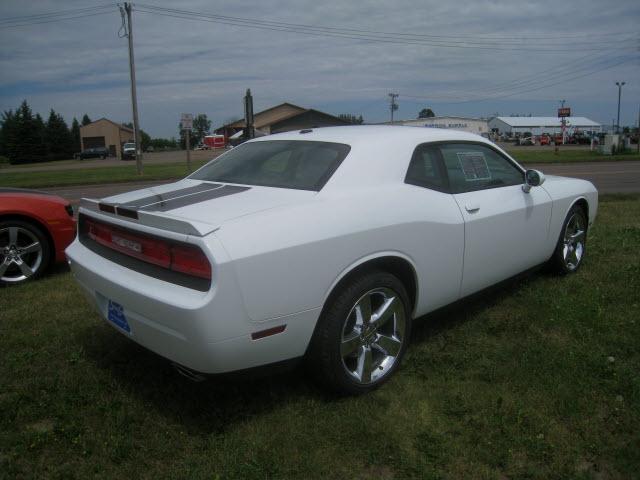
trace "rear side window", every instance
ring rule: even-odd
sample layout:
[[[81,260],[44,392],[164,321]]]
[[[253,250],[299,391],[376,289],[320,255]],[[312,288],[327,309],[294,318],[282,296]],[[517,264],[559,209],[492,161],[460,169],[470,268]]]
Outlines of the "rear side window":
[[[273,140],[243,144],[208,164],[188,178],[209,181],[319,191],[326,183],[350,151],[350,146],[343,144],[326,142]]]
[[[449,181],[450,193],[460,193],[485,189],[522,184],[524,180],[523,172],[510,161],[492,149],[482,145],[460,143],[462,144],[445,144],[439,146]]]
[[[439,154],[437,146],[427,144],[418,146],[415,150],[405,178],[405,183],[424,187],[440,191],[447,191],[447,183],[446,176],[439,158]]]

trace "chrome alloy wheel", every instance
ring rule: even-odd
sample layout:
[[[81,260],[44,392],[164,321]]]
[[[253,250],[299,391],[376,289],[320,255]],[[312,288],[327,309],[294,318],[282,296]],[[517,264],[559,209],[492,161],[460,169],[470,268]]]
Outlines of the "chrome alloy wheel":
[[[572,271],[577,269],[582,259],[584,252],[585,240],[586,234],[584,220],[581,214],[574,212],[567,222],[565,229],[562,251],[563,260],[568,270]]]
[[[27,229],[20,226],[10,226],[0,229],[0,280],[4,282],[20,282],[26,280],[37,272],[42,263],[44,254],[42,245],[34,233]]]
[[[340,350],[343,367],[352,379],[361,384],[369,384],[377,381],[387,374],[395,364],[400,353],[405,337],[406,323],[404,306],[398,294],[388,288],[376,288],[365,293],[352,308],[343,326]]]

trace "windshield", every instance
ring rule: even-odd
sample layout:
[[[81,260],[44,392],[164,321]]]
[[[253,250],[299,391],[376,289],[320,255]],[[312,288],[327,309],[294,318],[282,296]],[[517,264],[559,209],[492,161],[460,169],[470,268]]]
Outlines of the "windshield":
[[[280,140],[276,141],[260,141],[241,145],[203,167],[188,178],[201,180],[285,188],[319,191],[329,179],[349,152],[350,147],[344,144],[313,141],[293,141]]]
[[[131,148],[135,149],[135,143],[125,143],[124,146],[124,148]]]

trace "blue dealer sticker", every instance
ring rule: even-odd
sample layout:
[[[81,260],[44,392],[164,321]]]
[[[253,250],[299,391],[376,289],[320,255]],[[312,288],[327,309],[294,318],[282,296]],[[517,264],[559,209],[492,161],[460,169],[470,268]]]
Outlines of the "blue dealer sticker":
[[[108,309],[107,316],[108,320],[127,333],[131,333],[131,330],[124,313],[123,307],[119,304],[113,301],[109,300],[108,305]]]

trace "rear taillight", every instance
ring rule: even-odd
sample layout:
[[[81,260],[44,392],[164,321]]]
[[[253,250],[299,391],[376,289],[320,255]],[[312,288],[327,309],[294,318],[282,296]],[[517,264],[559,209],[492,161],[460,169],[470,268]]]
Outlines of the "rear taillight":
[[[211,268],[208,260],[204,254],[199,248],[192,245],[183,245],[174,245],[171,249],[172,260],[171,265],[171,269],[175,271],[207,279],[211,279]]]
[[[191,244],[176,242],[153,236],[142,234],[85,218],[83,228],[86,235],[91,239],[104,246],[140,260],[154,265],[188,275],[211,280],[211,265],[207,258],[200,248]]]

